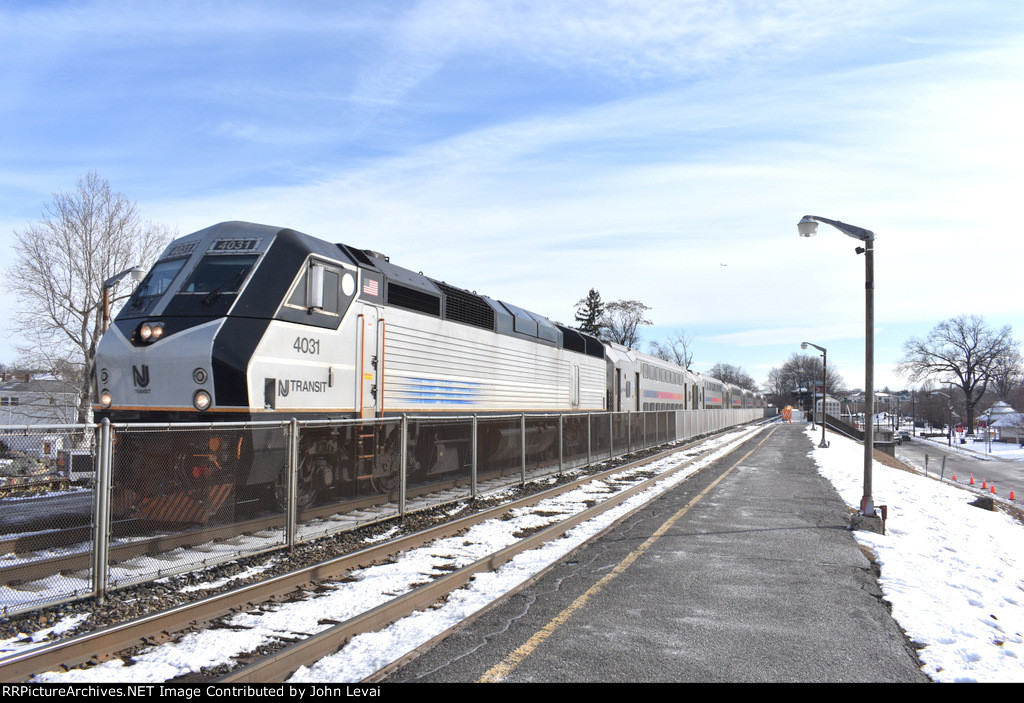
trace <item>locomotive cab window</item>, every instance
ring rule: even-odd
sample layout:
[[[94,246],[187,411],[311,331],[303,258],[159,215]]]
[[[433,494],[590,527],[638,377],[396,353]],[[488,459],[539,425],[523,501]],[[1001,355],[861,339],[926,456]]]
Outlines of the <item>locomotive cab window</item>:
[[[133,293],[125,309],[131,313],[145,314],[149,310],[153,303],[166,293],[186,262],[187,257],[157,262]]]
[[[258,259],[259,255],[208,255],[201,260],[179,292],[187,294],[202,294],[208,296],[228,295],[237,293],[248,274]]]
[[[340,269],[320,262],[311,261],[304,268],[295,284],[286,302],[286,306],[335,315],[341,314],[341,278],[342,274]]]

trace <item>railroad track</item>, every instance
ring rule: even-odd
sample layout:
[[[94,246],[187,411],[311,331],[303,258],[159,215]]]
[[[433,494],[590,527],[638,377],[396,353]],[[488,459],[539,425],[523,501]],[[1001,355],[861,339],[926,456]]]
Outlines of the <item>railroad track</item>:
[[[0,554],[13,555],[12,563],[0,564],[0,586],[20,587],[58,575],[89,570],[92,565],[92,525],[80,525],[64,529],[13,535],[0,539]],[[283,530],[284,515],[279,513],[224,524],[199,527],[138,539],[138,535],[151,534],[155,528],[146,522],[133,520],[115,523],[113,527],[115,539],[129,537],[134,539],[112,544],[109,553],[109,563],[114,566],[142,556],[159,557],[172,552],[259,534]],[[302,510],[297,516],[300,527],[307,527],[314,521],[343,513],[349,514],[381,507],[388,500],[376,496],[316,506]],[[180,567],[169,567],[167,573],[179,573],[237,559],[240,555],[223,555],[217,558],[203,557]],[[410,490],[410,500],[455,486],[458,481],[448,480]],[[246,555],[282,549],[281,539],[269,540],[265,549],[250,550]],[[47,557],[25,557],[31,553],[58,550],[65,553]]]
[[[634,462],[603,471],[479,513],[321,563],[135,620],[48,645],[0,660],[0,681],[22,681],[44,671],[58,670],[101,661],[135,647],[163,642],[187,629],[200,627],[228,615],[312,591],[320,584],[344,578],[356,569],[385,561],[397,554],[461,532],[477,524],[538,503],[576,489],[588,482],[610,480],[613,476],[707,442],[706,438]],[[676,472],[683,471],[721,447],[695,451],[666,471],[612,494],[598,504],[537,531],[481,559],[395,597],[384,604],[302,640],[282,646],[266,656],[251,658],[218,680],[226,682],[269,681],[282,680],[293,672],[338,650],[341,645],[359,633],[376,630],[415,611],[431,606],[450,592],[462,586],[480,572],[493,570],[520,553],[552,540],[581,523],[616,506]],[[749,429],[743,432],[743,441],[759,430]]]
[[[93,527],[85,525],[54,531],[11,536],[0,540],[0,554],[24,555],[28,553],[61,549],[68,549],[67,553],[43,558],[27,558],[12,564],[0,566],[0,586],[39,581],[58,574],[82,571],[92,566],[91,543]],[[120,564],[140,556],[159,556],[174,551],[282,528],[284,518],[282,513],[219,525],[207,526],[161,534],[151,537],[112,544],[108,558],[111,565]],[[300,512],[298,520],[303,523],[336,514],[342,508],[347,511],[362,510],[380,503],[380,499],[365,499],[314,507]],[[153,532],[154,527],[144,522],[132,520],[113,524],[114,538],[134,537]],[[214,562],[207,561],[195,564],[194,568],[202,568]],[[267,549],[279,549],[281,544],[275,544]],[[223,557],[227,560],[238,557]]]

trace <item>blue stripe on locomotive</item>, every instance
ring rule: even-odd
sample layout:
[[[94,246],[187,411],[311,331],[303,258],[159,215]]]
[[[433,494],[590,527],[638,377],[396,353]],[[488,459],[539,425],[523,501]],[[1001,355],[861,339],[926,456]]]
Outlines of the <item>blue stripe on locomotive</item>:
[[[451,381],[423,378],[412,378],[407,381],[416,386],[416,390],[404,390],[399,392],[411,403],[430,404],[466,405],[474,404],[482,392],[482,384],[474,382]]]

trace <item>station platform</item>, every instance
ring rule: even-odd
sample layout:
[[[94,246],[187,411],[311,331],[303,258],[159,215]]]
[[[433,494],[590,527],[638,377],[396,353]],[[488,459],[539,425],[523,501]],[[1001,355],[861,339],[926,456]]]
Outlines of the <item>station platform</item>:
[[[772,424],[730,454],[676,486],[598,538],[565,557],[534,582],[389,675],[383,682],[927,682],[909,645],[884,604],[869,561],[849,530],[850,512],[829,482],[818,474],[809,455],[812,445],[802,424]]]

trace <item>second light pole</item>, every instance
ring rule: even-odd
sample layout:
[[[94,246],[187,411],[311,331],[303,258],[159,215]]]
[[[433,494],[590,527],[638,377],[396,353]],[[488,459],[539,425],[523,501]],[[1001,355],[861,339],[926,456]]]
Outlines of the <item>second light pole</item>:
[[[823,361],[822,384],[822,409],[821,416],[822,438],[818,448],[826,448],[829,446],[825,438],[825,421],[826,405],[825,401],[826,395],[827,352],[825,348],[819,346],[812,343],[802,342],[801,348],[806,350],[808,346],[814,347],[822,353]],[[815,406],[814,394],[812,392],[812,413],[814,412]]]
[[[845,234],[862,242],[864,246],[855,248],[857,254],[865,254],[865,385],[866,419],[864,437],[864,492],[859,515],[865,518],[873,519],[877,517],[872,496],[872,471],[874,438],[873,433],[874,391],[874,274],[873,259],[875,234],[869,230],[842,222],[816,216],[806,215],[798,222],[798,230],[801,237],[810,237],[816,234],[818,221],[829,224]]]

